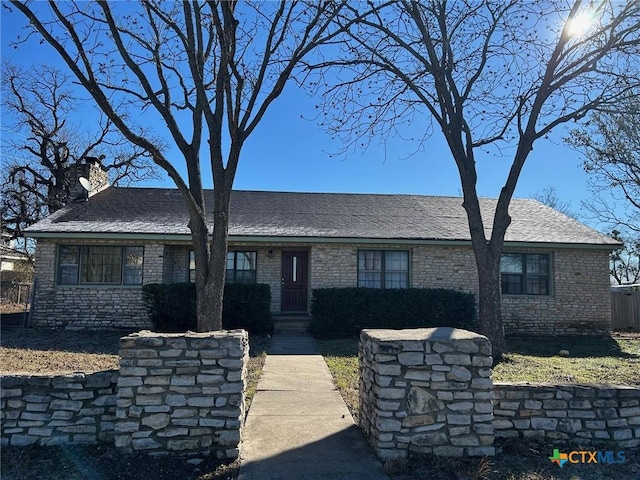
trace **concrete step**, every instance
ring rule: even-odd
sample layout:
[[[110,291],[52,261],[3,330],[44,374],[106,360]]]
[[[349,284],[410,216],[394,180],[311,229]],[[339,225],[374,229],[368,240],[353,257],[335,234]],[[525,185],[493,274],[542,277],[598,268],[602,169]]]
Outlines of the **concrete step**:
[[[273,329],[275,334],[282,333],[308,333],[310,326],[310,316],[273,316]]]

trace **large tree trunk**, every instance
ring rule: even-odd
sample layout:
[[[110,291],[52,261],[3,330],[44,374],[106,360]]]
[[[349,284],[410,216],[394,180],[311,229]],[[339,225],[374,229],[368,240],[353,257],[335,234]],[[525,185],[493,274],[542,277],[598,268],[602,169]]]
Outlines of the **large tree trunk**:
[[[206,332],[222,329],[222,315],[226,270],[226,256],[228,245],[229,204],[230,192],[221,187],[214,189],[214,217],[212,238],[210,244],[206,221],[201,218],[191,220],[191,227],[195,261],[197,301],[197,332]]]
[[[504,332],[501,314],[500,262],[500,252],[494,253],[488,244],[479,253],[475,247],[474,251],[478,268],[479,290],[479,324],[481,333],[488,337],[492,345],[494,358],[499,360],[506,348]]]
[[[502,321],[501,310],[500,261],[505,231],[510,222],[506,208],[499,205],[494,213],[494,221],[491,239],[487,240],[476,188],[476,178],[475,169],[468,169],[460,168],[463,189],[464,201],[463,206],[466,210],[473,250],[475,257],[478,274],[479,286],[478,299],[480,332],[488,337],[491,342],[495,359],[501,358],[506,346]]]

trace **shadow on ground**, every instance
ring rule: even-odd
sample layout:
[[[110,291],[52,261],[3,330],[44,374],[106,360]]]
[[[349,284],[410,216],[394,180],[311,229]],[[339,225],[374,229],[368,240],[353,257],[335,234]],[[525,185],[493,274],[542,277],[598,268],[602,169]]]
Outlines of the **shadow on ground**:
[[[2,347],[12,349],[24,349],[46,351],[62,351],[80,353],[105,354],[118,355],[120,337],[130,334],[131,330],[91,332],[56,330],[46,330],[30,328],[3,328],[0,340]]]

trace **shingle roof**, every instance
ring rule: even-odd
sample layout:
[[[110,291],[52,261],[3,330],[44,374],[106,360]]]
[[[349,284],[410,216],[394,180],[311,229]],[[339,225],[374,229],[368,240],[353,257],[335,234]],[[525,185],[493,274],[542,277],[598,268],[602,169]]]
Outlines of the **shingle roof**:
[[[234,191],[231,200],[230,224],[229,235],[234,236],[271,237],[315,237],[369,239],[447,240],[470,240],[469,229],[461,197],[450,197],[407,195],[311,193],[297,193],[254,191]],[[151,234],[167,235],[176,234],[189,235],[187,209],[179,191],[174,189],[132,188],[111,187],[93,196],[86,202],[72,204],[27,229],[32,234],[81,233],[100,234],[104,233]],[[511,201],[510,214],[513,220],[506,234],[506,242],[517,242],[606,245],[617,246],[616,241],[534,200],[526,199],[515,199]],[[496,199],[480,199],[481,207],[488,219],[495,208]],[[213,204],[213,191],[206,191],[208,206]]]

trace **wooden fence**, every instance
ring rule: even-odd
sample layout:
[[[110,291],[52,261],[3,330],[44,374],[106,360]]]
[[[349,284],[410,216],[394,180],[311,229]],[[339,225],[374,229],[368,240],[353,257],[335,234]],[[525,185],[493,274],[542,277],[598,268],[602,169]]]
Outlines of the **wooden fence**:
[[[612,300],[612,329],[615,331],[640,331],[640,286],[634,286],[632,287],[614,287],[611,292]]]

